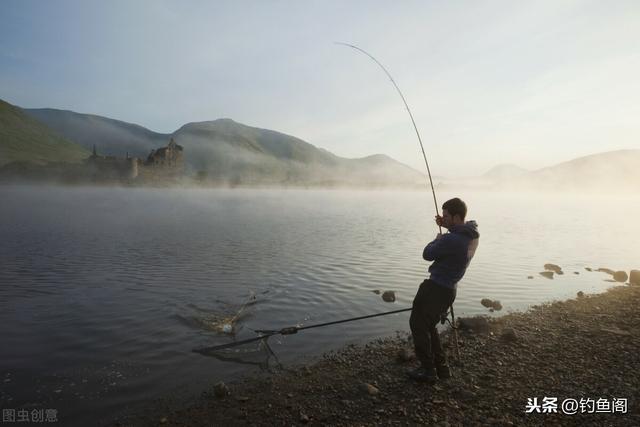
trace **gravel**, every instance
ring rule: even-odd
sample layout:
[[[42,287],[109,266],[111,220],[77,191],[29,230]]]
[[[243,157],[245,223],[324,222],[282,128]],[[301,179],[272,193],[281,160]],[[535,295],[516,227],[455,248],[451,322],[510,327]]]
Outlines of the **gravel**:
[[[534,306],[527,312],[510,314],[489,320],[489,334],[480,334],[468,329],[458,331],[461,360],[456,362],[452,333],[442,337],[451,359],[453,378],[430,385],[413,382],[407,378],[405,372],[416,365],[409,336],[403,335],[376,340],[363,346],[349,346],[340,351],[328,353],[312,364],[287,369],[267,377],[259,376],[225,385],[224,391],[208,393],[189,406],[166,413],[140,414],[118,425],[204,426],[254,425],[258,426],[325,425],[430,425],[451,426],[484,425],[505,426],[520,425],[598,425],[627,426],[640,425],[638,398],[640,387],[640,286],[623,286],[595,295],[585,295],[577,299]],[[567,415],[560,410],[564,399],[627,399],[627,413],[599,413]],[[525,413],[529,398],[556,397],[559,413]]]

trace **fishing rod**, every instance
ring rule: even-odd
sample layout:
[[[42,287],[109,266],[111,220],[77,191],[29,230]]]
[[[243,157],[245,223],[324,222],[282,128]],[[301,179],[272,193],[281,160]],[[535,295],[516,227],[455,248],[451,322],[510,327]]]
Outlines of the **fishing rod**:
[[[378,65],[384,72],[390,80],[393,85],[400,96],[410,117],[412,123],[419,142],[427,170],[428,174],[429,182],[432,192],[436,212],[436,216],[440,217],[434,186],[427,158],[420,134],[409,106],[401,90],[387,69],[372,55],[363,49],[355,45],[341,42],[335,42],[336,44],[346,46],[356,50],[366,55]],[[451,325],[454,331],[456,350],[458,361],[460,361],[460,355],[459,351],[457,329],[455,326],[455,319],[452,304],[450,308],[452,319]],[[438,222],[439,231],[442,235],[442,226]]]
[[[204,354],[250,343],[262,340],[266,341],[270,337],[276,335],[290,335],[302,330],[315,328],[359,320],[402,312],[411,311],[412,307],[393,311],[329,322],[301,327],[296,326],[283,328],[278,330],[254,330],[260,335],[256,337],[220,345],[193,349],[193,352]],[[357,50],[366,55],[376,63],[386,74],[396,89],[401,98],[410,117],[420,145],[427,170],[437,216],[440,217],[439,212],[438,205],[430,169],[422,141],[412,113],[404,96],[393,78],[384,66],[374,57],[364,50],[354,45],[340,42],[336,42],[336,44],[343,45]],[[455,324],[455,318],[452,304],[450,310],[452,321],[449,322],[454,332],[457,356],[460,361],[457,331]],[[448,313],[444,313],[441,317],[441,324],[448,320]],[[441,234],[442,228],[438,225]]]
[[[359,47],[351,44],[340,42],[335,42],[335,44],[346,46],[354,49],[364,54],[374,61],[386,74],[400,96],[410,117],[412,123],[423,155],[428,174],[429,182],[432,192],[436,213],[439,217],[439,210],[432,178],[428,162],[423,143],[412,113],[404,96],[396,82],[388,71],[376,58],[366,51]],[[442,229],[439,224],[439,230],[442,234]]]
[[[410,308],[405,308],[392,311],[363,316],[340,320],[305,326],[300,326],[287,327],[277,330],[254,330],[259,336],[247,339],[214,346],[198,348],[191,350],[195,353],[207,354],[221,350],[238,346],[262,340],[265,340],[274,335],[291,335],[303,330],[316,328],[343,323],[359,320],[404,312],[413,310]],[[447,320],[454,330],[457,329],[452,322],[447,319],[448,313],[443,313],[439,323],[444,324]],[[450,309],[453,318],[454,318],[452,305]]]
[[[402,309],[386,312],[363,316],[324,323],[298,327],[299,326],[288,327],[277,330],[253,330],[260,335],[256,337],[220,345],[193,349],[193,352],[204,354],[250,343],[266,339],[275,335],[288,335],[295,334],[299,331],[326,326],[349,322],[359,320],[404,312],[413,310],[411,307]]]

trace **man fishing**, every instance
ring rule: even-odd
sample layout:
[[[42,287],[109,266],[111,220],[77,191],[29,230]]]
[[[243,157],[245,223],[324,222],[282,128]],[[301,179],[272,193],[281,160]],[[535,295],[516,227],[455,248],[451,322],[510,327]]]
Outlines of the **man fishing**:
[[[423,259],[433,262],[429,268],[430,277],[421,284],[414,299],[410,319],[410,324],[416,355],[421,364],[418,368],[408,371],[408,376],[416,381],[435,382],[438,378],[443,379],[449,378],[451,374],[436,326],[441,316],[455,302],[457,283],[462,279],[479,243],[479,235],[475,221],[464,222],[467,211],[466,203],[456,197],[445,202],[442,207],[442,216],[436,216],[436,224],[449,230],[448,234],[440,234],[424,248]]]

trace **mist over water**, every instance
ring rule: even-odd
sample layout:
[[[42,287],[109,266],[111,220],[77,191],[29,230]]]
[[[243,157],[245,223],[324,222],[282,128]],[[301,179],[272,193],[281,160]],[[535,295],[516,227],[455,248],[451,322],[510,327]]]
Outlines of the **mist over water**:
[[[231,342],[215,325],[233,316],[253,292],[255,298],[235,324],[238,340],[255,336],[251,329],[269,329],[318,323],[409,307],[420,282],[425,278],[428,263],[421,259],[422,248],[437,234],[431,193],[423,191],[242,190],[186,190],[4,186],[0,188],[3,203],[0,207],[0,332],[3,338],[0,355],[2,382],[0,396],[3,407],[18,407],[34,402],[59,410],[59,419],[79,424],[106,419],[138,403],[170,393],[193,394],[220,380],[227,381],[266,367],[266,353],[253,345],[224,352],[221,360],[192,353],[191,348]],[[625,213],[640,210],[640,196],[551,195],[536,193],[491,193],[446,190],[438,193],[439,204],[456,195],[468,203],[468,218],[479,222],[480,246],[457,292],[456,315],[490,314],[479,302],[482,297],[501,300],[505,313],[549,300],[573,297],[577,291],[600,292],[613,285],[606,274],[586,271],[585,267],[621,270],[640,269],[640,225]],[[285,366],[345,345],[408,330],[408,312],[269,339],[272,349]],[[566,274],[550,280],[537,275],[548,261],[562,266]],[[386,304],[373,290],[394,290],[398,301]]]

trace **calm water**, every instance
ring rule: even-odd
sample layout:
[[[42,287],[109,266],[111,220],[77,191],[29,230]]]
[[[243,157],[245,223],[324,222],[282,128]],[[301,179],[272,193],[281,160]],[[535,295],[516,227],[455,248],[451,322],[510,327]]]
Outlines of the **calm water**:
[[[257,298],[238,321],[237,339],[256,336],[250,329],[269,329],[317,323],[409,307],[428,265],[421,258],[422,247],[436,235],[431,193],[395,191],[156,190],[142,189],[4,187],[0,187],[0,335],[0,397],[3,408],[56,408],[63,424],[95,424],[137,407],[142,402],[172,394],[191,395],[220,380],[229,380],[273,365],[264,351],[254,344],[221,353],[220,359],[192,353],[191,348],[228,342],[232,339],[214,330],[215,321],[234,314],[253,292]],[[489,313],[478,301],[485,297],[501,300],[505,313],[549,300],[573,297],[577,291],[600,292],[613,285],[604,273],[587,273],[585,266],[627,270],[640,268],[640,224],[628,215],[640,211],[640,197],[556,196],[523,194],[439,193],[440,202],[457,195],[468,201],[470,219],[477,219],[482,240],[476,256],[459,288],[456,306],[458,316]],[[343,345],[408,330],[408,312],[309,331],[268,341],[285,367]],[[547,261],[562,265],[566,274],[551,281],[537,275]],[[395,290],[398,301],[386,304],[373,290]]]

